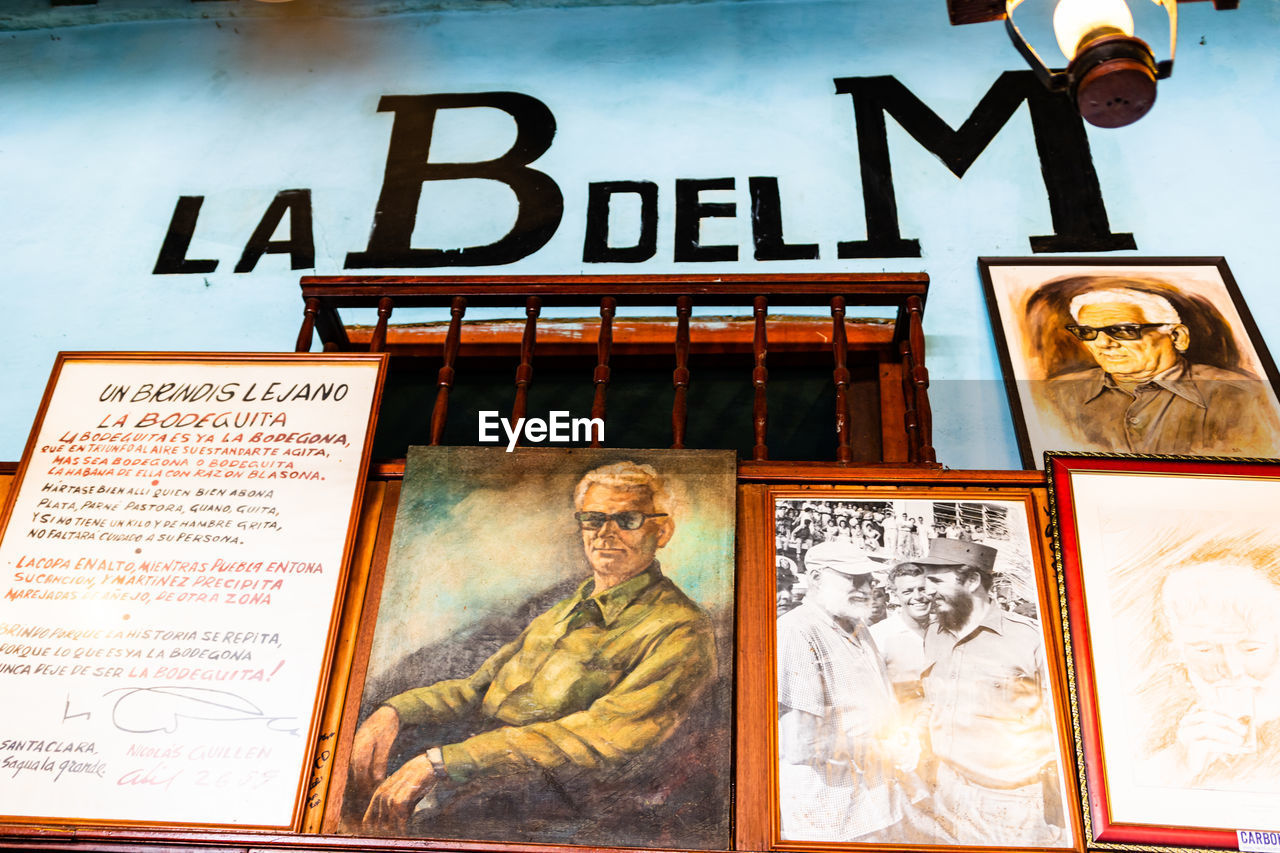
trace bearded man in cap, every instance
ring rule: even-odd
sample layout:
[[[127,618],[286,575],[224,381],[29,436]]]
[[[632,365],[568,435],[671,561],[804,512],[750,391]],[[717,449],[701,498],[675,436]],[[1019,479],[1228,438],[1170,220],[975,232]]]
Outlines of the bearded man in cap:
[[[782,834],[787,838],[808,841],[894,842],[904,813],[904,799],[894,779],[895,766],[913,768],[912,745],[899,730],[899,708],[882,659],[866,626],[873,600],[872,572],[883,568],[850,542],[839,540],[814,545],[804,556],[810,587],[802,603],[777,619],[780,780]]]
[[[991,595],[996,549],[977,542],[937,538],[930,543],[929,555],[912,561],[923,567],[926,592],[932,598],[935,620],[925,633],[925,666],[922,679],[926,703],[930,706],[929,729],[932,751],[938,760],[933,808],[960,845],[1037,846],[1060,842],[1064,837],[1059,778],[1041,630],[1034,620],[998,607]]]

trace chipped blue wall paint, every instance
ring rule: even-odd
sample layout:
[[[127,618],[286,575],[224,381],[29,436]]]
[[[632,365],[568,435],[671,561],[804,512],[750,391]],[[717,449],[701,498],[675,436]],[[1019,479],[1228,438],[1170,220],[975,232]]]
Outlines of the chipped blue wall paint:
[[[514,264],[474,270],[491,273],[925,271],[933,280],[926,320],[939,460],[957,469],[1020,466],[976,265],[979,255],[1029,255],[1029,235],[1053,233],[1026,107],[1021,107],[961,180],[890,121],[889,134],[901,233],[920,240],[922,257],[838,260],[835,243],[865,237],[852,104],[832,86],[835,77],[894,75],[953,127],[961,124],[1001,72],[1021,67],[999,24],[950,27],[940,1],[896,5],[899,17],[884,16],[882,3],[741,1],[688,4],[415,13],[356,19],[313,17],[115,24],[0,33],[0,219],[5,247],[0,263],[12,339],[0,385],[0,459],[18,459],[57,350],[289,350],[301,318],[297,276],[286,255],[265,255],[250,274],[231,272],[256,224],[280,189],[311,189],[318,274],[342,274],[347,253],[365,248],[382,179],[392,115],[376,111],[382,95],[511,90],[542,100],[557,118],[556,140],[534,166],[554,177],[565,198],[564,220],[545,247]],[[1225,255],[1269,346],[1280,347],[1280,299],[1273,294],[1270,244],[1280,185],[1279,55],[1280,7],[1267,2],[1224,13],[1198,3],[1183,6],[1179,65],[1150,115],[1128,129],[1088,132],[1112,230],[1134,233],[1140,255]],[[607,180],[653,180],[660,189],[658,254],[643,264],[582,263],[587,184]],[[514,221],[511,193],[498,183],[474,181],[424,190],[414,245],[475,245],[498,239]],[[737,218],[705,220],[703,241],[739,245],[739,262],[688,264],[671,259],[675,179],[735,177],[736,189],[704,198],[737,203]],[[818,261],[752,261],[747,177],[777,176],[787,241],[820,244]],[[458,110],[439,120],[431,158],[473,160],[501,154],[512,143],[514,124],[495,110]],[[219,260],[211,274],[157,276],[151,273],[178,196],[206,196],[188,257]]]

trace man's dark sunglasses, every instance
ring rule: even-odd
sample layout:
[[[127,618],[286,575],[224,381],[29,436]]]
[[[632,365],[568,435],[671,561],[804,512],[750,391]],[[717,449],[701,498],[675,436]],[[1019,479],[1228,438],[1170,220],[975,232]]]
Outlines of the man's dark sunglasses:
[[[1100,333],[1104,333],[1114,340],[1132,341],[1141,338],[1147,330],[1167,325],[1163,323],[1147,323],[1143,324],[1118,324],[1101,327],[1093,327],[1084,325],[1068,324],[1064,328],[1081,341],[1090,341],[1096,339]]]
[[[622,530],[636,530],[643,526],[649,518],[666,517],[668,513],[645,513],[638,511],[633,510],[609,514],[600,512],[584,511],[575,512],[574,516],[582,529],[589,530],[598,530],[611,520]]]

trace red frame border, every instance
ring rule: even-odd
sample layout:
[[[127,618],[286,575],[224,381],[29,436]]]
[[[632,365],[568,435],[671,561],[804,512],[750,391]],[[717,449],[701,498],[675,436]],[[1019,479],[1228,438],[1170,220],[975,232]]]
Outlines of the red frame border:
[[[1075,516],[1075,501],[1069,475],[1086,471],[1215,475],[1226,473],[1280,478],[1280,463],[1274,460],[1183,459],[1095,454],[1045,453],[1045,466],[1053,512],[1055,554],[1068,636],[1068,661],[1074,680],[1071,698],[1078,716],[1078,748],[1093,838],[1085,843],[1179,846],[1238,850],[1235,831],[1117,822],[1112,819],[1108,801],[1097,707],[1096,686]]]

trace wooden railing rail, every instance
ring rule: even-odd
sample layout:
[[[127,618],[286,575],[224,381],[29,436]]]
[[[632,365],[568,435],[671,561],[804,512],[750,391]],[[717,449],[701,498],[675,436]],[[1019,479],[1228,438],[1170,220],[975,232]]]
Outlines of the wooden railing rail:
[[[594,336],[595,347],[591,417],[604,420],[613,373],[611,362],[617,351],[615,318],[620,307],[660,308],[661,315],[675,310],[668,340],[675,351],[672,372],[671,447],[687,447],[691,381],[690,357],[700,346],[692,334],[694,305],[700,310],[726,308],[750,314],[751,460],[769,461],[769,329],[778,313],[790,308],[830,312],[829,345],[833,359],[835,462],[854,463],[854,423],[850,407],[849,308],[859,306],[890,306],[896,309],[890,342],[893,383],[881,383],[881,396],[888,392],[899,397],[892,406],[881,403],[881,412],[900,412],[904,436],[889,444],[905,448],[905,458],[879,460],[935,465],[922,320],[929,279],[924,274],[771,274],[767,275],[669,275],[571,277],[525,276],[432,276],[304,277],[301,282],[304,310],[296,351],[311,351],[318,333],[324,351],[366,349],[397,354],[396,327],[389,324],[393,311],[408,308],[437,308],[449,312],[448,331],[440,348],[435,398],[429,421],[430,443],[439,444],[444,438],[450,396],[468,336],[463,320],[468,309],[479,307],[524,308],[524,322],[520,333],[511,414],[513,422],[527,414],[540,321],[545,308],[594,306],[600,313]],[[372,332],[360,333],[345,324],[339,311],[345,308],[375,308],[377,319]],[[568,351],[589,359],[589,339]],[[602,444],[593,431],[591,446]]]

